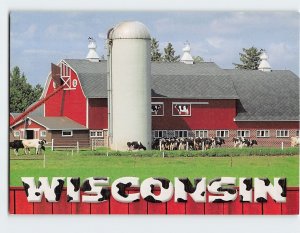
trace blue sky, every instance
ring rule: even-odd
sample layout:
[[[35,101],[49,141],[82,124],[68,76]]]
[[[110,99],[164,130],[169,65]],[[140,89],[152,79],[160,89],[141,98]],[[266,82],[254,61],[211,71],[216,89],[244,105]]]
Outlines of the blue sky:
[[[72,12],[68,11],[12,11],[10,15],[10,67],[18,66],[27,77],[29,82],[33,84],[39,83],[44,85],[46,78],[50,71],[51,62],[56,63],[65,58],[85,58],[87,54],[88,37],[93,36],[97,42],[99,55],[106,54],[104,44],[107,31],[122,20],[137,20],[142,22],[149,28],[151,35],[159,41],[161,51],[169,41],[173,44],[177,54],[182,56],[182,49],[186,41],[190,42],[193,56],[201,56],[206,61],[213,61],[222,68],[233,68],[232,63],[239,63],[239,53],[244,48],[254,47],[266,49],[272,69],[286,69],[291,70],[298,75],[299,71],[299,14],[295,12],[223,12],[185,11],[181,12],[163,11],[135,11],[129,12],[119,11],[81,11]]]

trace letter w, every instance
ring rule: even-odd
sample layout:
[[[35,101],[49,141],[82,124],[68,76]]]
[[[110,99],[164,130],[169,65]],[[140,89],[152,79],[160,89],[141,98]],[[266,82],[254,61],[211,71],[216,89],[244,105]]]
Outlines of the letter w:
[[[51,186],[49,185],[48,178],[46,177],[40,177],[39,180],[37,188],[36,186],[34,178],[35,177],[21,177],[22,180],[28,202],[41,202],[42,196],[45,195],[46,200],[49,202],[56,202],[60,200],[61,193],[63,188],[64,182],[65,177],[53,177],[52,180]]]

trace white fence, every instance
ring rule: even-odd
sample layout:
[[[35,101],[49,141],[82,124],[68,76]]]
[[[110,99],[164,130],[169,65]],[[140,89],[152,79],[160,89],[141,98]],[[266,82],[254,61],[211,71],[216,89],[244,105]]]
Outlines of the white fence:
[[[91,139],[90,141],[91,145],[91,149],[94,150],[95,150],[100,147],[104,147],[105,145],[105,140],[103,139]]]

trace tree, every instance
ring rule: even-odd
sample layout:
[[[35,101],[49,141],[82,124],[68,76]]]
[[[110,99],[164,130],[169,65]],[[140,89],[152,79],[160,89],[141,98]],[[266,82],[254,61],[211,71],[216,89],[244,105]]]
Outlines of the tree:
[[[10,106],[9,107],[10,112],[22,112],[30,105],[34,102],[38,100],[42,93],[43,89],[41,85],[39,84],[33,87],[28,83],[24,73],[21,74],[20,70],[18,66],[15,66],[10,73],[10,93],[9,102]]]
[[[171,43],[167,43],[169,44],[164,48],[164,54],[162,60],[165,62],[175,62],[179,61],[180,56],[175,56],[175,51],[172,44]]]
[[[204,61],[204,59],[202,57],[198,56],[193,56],[194,63],[197,64],[195,63],[200,63]]]
[[[159,51],[159,43],[155,38],[151,38],[151,61],[161,61],[162,59],[162,55]]]
[[[258,48],[251,46],[253,47],[246,49],[247,48],[243,48],[243,52],[245,53],[239,53],[240,57],[241,64],[232,63],[234,64],[236,69],[244,69],[253,70],[257,70],[260,62],[261,61],[260,56],[264,50],[262,49],[256,49]]]

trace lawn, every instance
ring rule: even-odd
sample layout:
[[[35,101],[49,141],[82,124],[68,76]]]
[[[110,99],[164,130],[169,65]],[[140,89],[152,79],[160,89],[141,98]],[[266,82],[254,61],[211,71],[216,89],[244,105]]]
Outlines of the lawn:
[[[299,155],[293,155],[259,156],[254,155],[246,156],[227,156],[223,157],[217,156],[213,156],[209,157],[205,156],[181,156],[175,153],[166,152],[165,157],[162,157],[162,152],[155,152],[155,157],[146,156],[140,155],[134,152],[129,152],[118,154],[123,156],[110,155],[106,157],[106,151],[100,150],[95,152],[89,151],[82,151],[73,153],[65,151],[54,151],[46,150],[46,167],[43,169],[43,155],[23,155],[15,156],[11,150],[10,157],[10,186],[22,186],[21,177],[39,177],[46,176],[51,178],[55,176],[70,177],[80,177],[83,179],[87,177],[110,177],[110,181],[125,176],[137,176],[142,180],[149,177],[166,177],[172,181],[176,177],[187,177],[192,180],[197,177],[207,177],[208,180],[214,178],[223,176],[240,177],[267,177],[272,181],[274,177],[287,177],[287,186],[298,186],[299,182]]]

